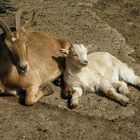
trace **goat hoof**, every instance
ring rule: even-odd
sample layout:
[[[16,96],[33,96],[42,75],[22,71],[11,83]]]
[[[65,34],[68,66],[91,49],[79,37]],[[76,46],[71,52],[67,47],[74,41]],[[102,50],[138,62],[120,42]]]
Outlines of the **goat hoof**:
[[[124,89],[119,91],[125,96],[129,97],[129,90],[128,89]]]
[[[41,86],[40,89],[42,92],[43,90],[44,96],[50,95],[54,93],[54,90],[52,86],[50,85],[52,84],[48,84]]]
[[[63,94],[64,99],[71,99],[71,95],[68,93],[64,93],[66,94]]]
[[[130,102],[129,98],[125,97],[126,98],[125,101],[122,101],[120,102],[122,106],[123,105],[125,107],[127,107],[128,104],[130,104]]]
[[[74,109],[79,105],[76,104],[70,104],[70,109]]]
[[[4,89],[0,88],[0,93],[4,93],[5,92]]]
[[[12,95],[16,96],[17,95],[17,91],[13,90],[9,93]]]
[[[30,106],[34,105],[36,102],[35,100],[30,100],[32,99],[28,100],[30,99],[25,99],[25,105]]]
[[[78,105],[79,104],[78,101],[71,101],[70,106],[71,109],[75,109]]]
[[[29,106],[33,106],[35,104],[30,102],[25,102],[25,105]]]
[[[15,95],[17,95],[17,91],[16,90],[12,90],[6,89],[5,93],[9,95],[17,96]]]

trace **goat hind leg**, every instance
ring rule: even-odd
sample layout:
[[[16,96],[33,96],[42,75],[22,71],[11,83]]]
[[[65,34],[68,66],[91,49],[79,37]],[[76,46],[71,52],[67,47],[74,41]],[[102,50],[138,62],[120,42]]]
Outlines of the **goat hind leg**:
[[[113,99],[114,99],[119,102],[124,106],[127,106],[125,105],[129,104],[130,101],[129,98],[116,92],[116,91],[113,87],[109,82],[110,81],[104,80],[103,79],[98,88],[103,91],[106,95]]]
[[[135,76],[133,82],[131,84],[140,88],[140,77],[139,76]]]
[[[130,95],[129,94],[129,90],[127,84],[123,81],[118,81],[114,83],[113,82],[113,87],[117,90],[122,94],[126,96]]]
[[[132,85],[140,87],[140,77],[136,75],[132,69],[127,66],[128,65],[122,64],[124,65],[121,65],[119,72],[119,76],[122,80],[127,82],[128,83],[132,84]]]

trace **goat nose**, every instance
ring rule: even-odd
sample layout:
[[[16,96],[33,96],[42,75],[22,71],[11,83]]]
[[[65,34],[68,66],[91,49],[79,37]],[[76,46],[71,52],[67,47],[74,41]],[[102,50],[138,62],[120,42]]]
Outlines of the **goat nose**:
[[[22,72],[26,72],[27,70],[27,65],[22,65],[21,64],[20,69]]]
[[[84,64],[87,65],[88,63],[87,59],[86,61],[85,59]]]

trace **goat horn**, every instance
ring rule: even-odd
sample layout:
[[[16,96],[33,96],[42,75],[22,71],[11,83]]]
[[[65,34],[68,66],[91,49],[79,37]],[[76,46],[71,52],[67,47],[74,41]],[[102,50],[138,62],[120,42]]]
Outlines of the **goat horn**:
[[[17,9],[16,16],[16,20],[15,18],[16,22],[16,29],[17,31],[20,27],[20,18],[23,11],[20,9],[18,11]]]
[[[0,18],[0,26],[5,34],[7,35],[5,36],[11,37],[11,31],[7,24],[2,20]]]

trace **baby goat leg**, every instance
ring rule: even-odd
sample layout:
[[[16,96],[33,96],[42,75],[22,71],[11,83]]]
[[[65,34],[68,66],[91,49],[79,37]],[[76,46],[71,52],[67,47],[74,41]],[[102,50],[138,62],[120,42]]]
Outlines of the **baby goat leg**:
[[[135,76],[134,81],[134,83],[130,83],[136,86],[140,87],[140,77],[139,76]]]
[[[80,87],[76,87],[74,88],[73,89],[72,96],[70,106],[72,108],[76,108],[78,106],[79,102],[79,97],[83,96],[82,95],[82,89]]]
[[[110,88],[112,89],[108,89],[107,92],[105,92],[106,95],[113,99],[114,99],[119,102],[124,106],[128,106],[126,105],[129,104],[130,101],[129,98],[116,92],[114,88]]]
[[[118,81],[114,83],[113,82],[113,87],[117,90],[119,90],[117,91],[124,95],[127,96],[129,96],[129,91],[128,87],[126,83],[122,81]]]
[[[113,99],[114,99],[119,102],[124,106],[125,106],[130,102],[129,98],[116,92],[112,85],[106,80],[102,80],[101,85],[100,83],[99,89],[100,89],[108,96]]]

